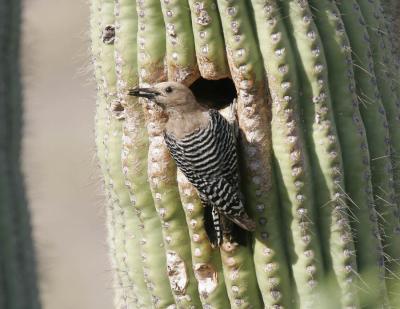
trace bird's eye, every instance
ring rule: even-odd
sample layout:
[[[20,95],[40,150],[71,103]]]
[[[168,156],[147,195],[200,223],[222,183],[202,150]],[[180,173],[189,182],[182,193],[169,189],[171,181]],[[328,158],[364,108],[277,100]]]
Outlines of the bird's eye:
[[[172,87],[169,86],[165,88],[165,92],[167,93],[171,93],[173,91]]]

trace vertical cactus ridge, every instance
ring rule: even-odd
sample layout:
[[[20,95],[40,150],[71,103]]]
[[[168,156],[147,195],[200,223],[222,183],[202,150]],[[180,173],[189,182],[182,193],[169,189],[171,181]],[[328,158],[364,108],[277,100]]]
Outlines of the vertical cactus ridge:
[[[123,147],[122,154],[123,166],[125,174],[125,184],[129,187],[131,201],[135,209],[135,216],[137,215],[139,219],[138,226],[133,227],[140,229],[141,238],[140,245],[140,253],[142,259],[145,283],[152,299],[152,306],[156,308],[165,308],[174,303],[167,275],[166,258],[163,247],[164,247],[161,230],[161,224],[156,211],[148,183],[147,173],[145,172],[147,168],[147,152],[148,146],[147,133],[142,113],[127,107],[126,110],[127,116],[124,126]]]
[[[100,91],[103,91],[104,100],[100,100],[98,110],[98,125],[103,125],[104,129],[103,134],[100,138],[104,148],[103,153],[104,157],[103,162],[106,173],[105,184],[108,195],[107,222],[109,233],[109,241],[111,260],[111,264],[113,268],[115,277],[114,282],[116,292],[114,299],[114,304],[118,308],[133,306],[129,303],[134,302],[137,298],[133,291],[128,273],[125,244],[126,240],[125,233],[125,228],[123,207],[122,203],[126,202],[127,190],[121,182],[122,171],[118,171],[118,160],[120,157],[120,150],[112,148],[117,145],[121,138],[117,121],[113,116],[111,112],[111,106],[116,98],[116,80],[114,54],[114,32],[115,28],[114,23],[114,5],[112,1],[108,0],[103,0],[99,3],[100,17],[99,25],[101,33],[100,54],[99,53],[101,79],[103,86]],[[135,235],[135,239],[138,239],[138,235]],[[116,179],[112,178],[114,175]]]
[[[148,164],[147,170],[150,187],[157,212],[161,221],[162,233],[165,250],[168,275],[173,296],[178,307],[183,308],[200,307],[201,303],[193,268],[187,265],[192,259],[189,233],[185,215],[179,196],[176,178],[176,167],[163,140],[163,126],[165,122],[165,116],[155,105],[140,98],[140,102],[146,106],[146,123],[149,139]],[[181,53],[180,63],[182,67],[169,66],[173,60],[169,59],[168,46],[165,39],[165,33],[159,31],[159,26],[164,12],[164,18],[171,18],[171,24],[178,27],[186,27],[185,20],[187,16],[182,20],[177,20],[181,13],[181,6],[175,10],[175,6],[161,9],[159,1],[138,2],[139,30],[138,40],[139,52],[139,71],[146,73],[140,76],[140,85],[147,85],[165,80],[165,70],[163,62],[165,55],[161,53],[153,54],[151,47],[156,47],[165,52],[166,50],[166,64],[168,77],[175,80],[186,81],[190,74],[181,79],[183,73],[191,64],[191,56],[187,55],[187,59]],[[170,1],[165,1],[160,4],[168,6]],[[182,37],[190,40],[187,35]],[[180,44],[188,41],[180,41]],[[194,46],[192,56],[194,55]]]
[[[229,308],[230,304],[227,295],[226,287],[223,278],[221,257],[218,250],[212,248],[204,228],[204,210],[196,190],[182,173],[178,170],[177,178],[180,196],[185,213],[191,241],[192,263],[198,285],[198,289],[203,308]]]
[[[359,107],[366,131],[371,161],[372,180],[375,203],[375,207],[379,214],[385,213],[388,206],[385,199],[394,195],[392,164],[390,158],[390,139],[385,109],[382,102],[382,98],[377,85],[373,60],[371,57],[370,40],[368,32],[362,15],[359,7],[356,1],[339,1],[338,4],[350,43],[353,58],[356,86],[359,102]],[[366,265],[374,259],[373,255],[366,255],[358,254],[357,256],[360,272],[367,271]],[[378,253],[379,264],[383,264],[383,257]],[[381,286],[384,292],[385,285],[381,282]],[[380,235],[379,230],[375,232],[378,237]],[[370,281],[374,278],[372,273]],[[383,196],[383,199],[378,197]]]
[[[144,281],[140,255],[134,253],[131,258],[136,258],[136,262],[129,264],[135,267],[128,271],[126,244],[127,233],[125,220],[127,219],[125,212],[126,208],[130,206],[129,196],[124,184],[120,155],[122,128],[119,120],[115,118],[110,108],[116,97],[116,83],[113,38],[114,10],[114,5],[112,1],[93,1],[91,9],[92,17],[92,45],[95,67],[95,74],[99,84],[98,95],[98,103],[96,117],[96,140],[99,162],[103,172],[108,206],[106,210],[111,262],[114,272],[115,295],[114,302],[116,307],[137,308],[146,305],[146,294],[147,290]],[[129,235],[131,241],[135,241],[134,247],[139,248],[139,236],[136,232],[134,235]]]
[[[138,50],[138,64],[140,83],[144,85],[166,80],[166,68],[164,68],[164,63],[166,51],[166,38],[164,22],[161,10],[160,1],[156,0],[147,0],[145,1],[137,0],[138,28],[137,48]]]
[[[225,45],[227,56],[232,78],[236,85],[237,91],[240,96],[240,90],[249,90],[255,88],[254,82],[263,81],[263,71],[260,65],[261,61],[258,49],[252,49],[258,47],[252,31],[252,22],[245,2],[241,1],[237,3],[231,3],[228,1],[217,0],[217,3],[222,25],[223,32],[225,40]]]
[[[321,282],[323,271],[321,260],[321,251],[313,220],[315,216],[314,201],[312,189],[312,180],[309,171],[308,155],[303,140],[302,131],[298,116],[299,109],[298,84],[294,55],[287,46],[291,45],[276,1],[269,1],[253,0],[253,5],[256,21],[258,40],[265,43],[260,45],[272,99],[272,145],[276,162],[277,173],[279,177],[280,198],[284,213],[285,222],[290,228],[291,233],[287,234],[289,256],[295,282],[294,287],[297,287],[300,308],[310,306],[315,302],[316,293],[315,288],[317,282]]]
[[[399,49],[398,29],[399,31],[398,25],[396,25],[396,20],[397,22],[400,7],[399,3],[396,1],[385,0],[387,1],[377,1],[377,5],[380,13],[380,17],[384,32],[387,38],[389,44],[392,57],[392,61],[395,66],[395,73],[394,78],[400,74],[400,61],[398,47]]]
[[[351,221],[353,227],[358,268],[363,282],[368,282],[370,286],[360,287],[360,291],[366,291],[364,297],[370,295],[372,291],[377,291],[381,288],[381,293],[375,301],[377,303],[385,299],[386,291],[380,287],[384,282],[378,278],[383,278],[384,268],[381,264],[383,256],[381,242],[379,237],[376,212],[374,206],[368,145],[364,127],[358,107],[359,103],[357,96],[351,54],[351,47],[342,22],[339,11],[335,3],[325,0],[316,1],[311,0],[310,4],[312,8],[324,48],[327,61],[329,77],[329,85],[331,92],[333,109],[342,151],[347,199],[349,204]],[[346,266],[346,272],[357,271],[351,269],[352,265]],[[377,282],[372,282],[368,277],[376,278]]]
[[[179,197],[176,180],[176,167],[172,160],[164,143],[160,126],[160,114],[154,110],[150,112],[148,127],[150,140],[148,169],[150,185],[155,203],[156,208],[161,220],[164,244],[166,249],[168,274],[173,294],[178,307],[187,308],[200,306],[201,303],[198,295],[197,284],[194,273],[193,268],[185,264],[192,261],[190,239],[184,213]]]
[[[385,108],[389,126],[392,154],[391,156],[394,173],[394,178],[396,194],[393,201],[388,201],[389,204],[397,203],[397,205],[392,205],[393,213],[396,216],[397,226],[389,226],[400,231],[398,224],[399,219],[400,189],[400,134],[400,89],[398,80],[399,72],[391,53],[391,45],[385,28],[384,21],[378,1],[359,0],[358,2],[365,21],[370,38],[371,49],[374,62],[374,66],[378,84],[383,99],[383,103]],[[400,233],[396,232],[396,239],[400,237]],[[388,235],[392,235],[394,231],[390,231]]]
[[[385,255],[385,266],[387,270],[386,274],[389,296],[393,297],[399,287],[400,269],[399,264],[400,252],[400,244],[399,211],[400,203],[399,199],[400,171],[399,155],[400,147],[400,97],[398,91],[398,72],[394,72],[394,67],[390,50],[390,44],[384,29],[381,12],[376,1],[370,1],[358,0],[359,7],[364,18],[370,39],[371,50],[378,87],[382,96],[382,100],[386,113],[389,129],[391,148],[391,157],[393,170],[395,194],[394,196],[382,196],[382,192],[377,195],[382,201],[382,208],[378,210],[381,217],[380,223]]]
[[[382,7],[383,7],[385,18],[388,24],[389,35],[391,35],[396,48],[398,47],[398,38],[396,38],[396,34],[398,34],[398,26],[396,23],[398,18],[399,8],[400,8],[399,4],[397,0],[387,0],[381,2]]]
[[[386,1],[382,1],[381,3],[384,8],[385,12],[385,16],[387,16],[387,18],[389,25],[389,32],[391,35],[393,43],[393,48],[397,61],[400,61],[400,37],[399,39],[400,31],[400,3],[396,0],[390,0]]]
[[[161,4],[164,20],[166,32],[166,39],[168,78],[170,80],[181,82],[187,85],[189,85],[197,79],[200,74],[196,59],[195,46],[190,15],[188,12],[190,7],[188,1],[189,0],[162,0]]]
[[[146,305],[158,308],[166,308],[174,303],[168,280],[165,254],[159,254],[159,248],[163,246],[160,220],[158,219],[148,181],[147,173],[148,139],[143,108],[136,99],[131,98],[126,96],[127,90],[138,85],[138,64],[137,41],[138,22],[136,8],[136,0],[121,0],[115,3],[116,28],[115,51],[118,96],[120,104],[119,110],[124,109],[122,145],[121,157],[122,161],[122,167],[125,177],[125,184],[128,188],[132,207],[126,209],[126,214],[130,216],[131,220],[126,220],[128,234],[134,234],[133,229],[138,229],[140,237],[140,254],[143,266],[144,279],[152,302]],[[128,238],[127,243],[128,261],[129,269],[135,269],[136,258],[130,259],[137,251],[136,243]]]
[[[307,1],[282,1],[283,12],[288,16],[287,23],[292,34],[293,47],[297,54],[298,70],[301,78],[303,91],[301,101],[308,145],[314,178],[314,192],[320,219],[320,229],[325,267],[339,293],[338,300],[341,306],[349,306],[358,307],[357,292],[349,282],[356,281],[356,264],[353,240],[347,213],[348,208],[345,199],[344,172],[340,146],[333,113],[326,61],[324,51],[320,38]]]
[[[205,0],[201,2],[194,0],[189,0],[190,9],[192,18],[193,33],[197,59],[197,63],[202,77],[208,79],[214,80],[224,78],[229,76],[229,69],[228,67],[225,53],[220,52],[224,50],[224,42],[216,1],[214,0]]]
[[[130,202],[129,197],[121,172],[120,154],[111,151],[114,147],[121,146],[121,130],[120,123],[111,118],[115,116],[112,115],[108,109],[108,114],[106,120],[106,132],[103,139],[105,146],[105,163],[109,173],[109,179],[106,180],[106,184],[109,188],[109,212],[108,216],[109,228],[112,231],[109,237],[114,270],[117,275],[115,304],[117,308],[123,308],[140,307],[139,298],[143,293],[147,292],[144,280],[143,266],[141,264],[140,254],[138,252],[140,237],[138,230],[128,231],[128,224],[134,227],[138,226],[137,218],[133,218],[126,214],[126,207]],[[128,258],[128,246],[136,249],[134,255],[131,253]]]
[[[121,121],[124,115],[122,103],[127,88],[127,84],[131,82],[137,81],[137,75],[131,72],[137,72],[136,49],[133,53],[129,48],[129,43],[134,46],[137,32],[137,23],[135,11],[135,3],[131,0],[116,0],[114,6],[115,22],[114,55],[116,79],[116,86],[117,96],[108,108],[108,115],[116,125],[115,128],[118,132],[115,136],[114,145],[110,138],[110,145],[108,145],[108,151],[111,149],[121,149],[124,145],[124,128]],[[147,281],[142,250],[140,250],[142,260],[143,270],[138,262],[138,248],[142,249],[141,246],[144,240],[143,234],[141,233],[139,219],[134,212],[134,207],[129,207],[131,202],[133,199],[129,191],[120,198],[121,213],[123,220],[121,224],[123,235],[123,243],[126,254],[123,261],[126,266],[128,282],[128,290],[133,291],[134,299],[129,301],[136,304],[139,302],[140,288],[134,279],[139,276],[143,276],[147,286],[149,285]],[[113,189],[117,192],[123,188],[122,181],[123,180],[129,190],[126,179],[122,178],[119,172],[115,179],[112,174],[112,170],[110,167],[110,177],[114,180]],[[122,151],[120,152],[121,157],[114,157],[109,156],[109,165],[115,162],[117,171],[123,171]],[[109,129],[113,130],[111,123]],[[122,208],[123,205],[129,205],[126,207]],[[129,75],[129,80],[125,79]],[[143,291],[145,286],[141,286]],[[131,71],[130,74],[125,71]],[[118,179],[118,184],[114,186],[117,182]],[[131,306],[128,301],[128,306]]]
[[[254,242],[254,252],[253,261],[263,261],[255,265],[247,263],[251,259],[246,256],[250,253],[244,249],[225,242],[221,249],[224,271],[231,302],[240,308],[245,308],[250,303],[256,308],[262,304],[255,303],[258,298],[256,285],[252,287],[250,283],[258,285],[266,308],[280,307],[284,302],[283,295],[289,295],[285,273],[286,259],[280,255],[273,255],[274,251],[279,249],[275,240],[280,238],[279,231],[275,230],[276,226],[267,224],[267,215],[275,210],[271,208],[277,207],[268,203],[274,201],[274,193],[271,180],[271,158],[270,129],[268,123],[270,116],[267,110],[267,99],[265,94],[263,69],[256,39],[253,33],[251,17],[245,1],[233,2],[217,1],[224,35],[228,61],[232,77],[238,93],[237,108],[238,123],[241,130],[241,151],[246,174],[243,184],[246,205],[255,218],[257,224]],[[257,278],[250,272],[257,267]],[[242,285],[247,281],[246,288]],[[255,166],[256,161],[260,166]],[[279,256],[282,260],[276,260]]]

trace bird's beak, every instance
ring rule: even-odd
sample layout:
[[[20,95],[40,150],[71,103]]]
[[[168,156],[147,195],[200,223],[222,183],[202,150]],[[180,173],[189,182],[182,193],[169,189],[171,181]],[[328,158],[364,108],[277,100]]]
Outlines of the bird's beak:
[[[133,96],[139,97],[143,97],[151,100],[155,98],[158,95],[160,95],[160,93],[154,89],[152,88],[133,88],[128,91],[128,95]]]

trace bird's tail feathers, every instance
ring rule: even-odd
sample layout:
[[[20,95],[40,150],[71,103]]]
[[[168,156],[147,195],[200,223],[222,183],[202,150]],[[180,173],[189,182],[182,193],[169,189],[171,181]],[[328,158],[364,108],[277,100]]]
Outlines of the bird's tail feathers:
[[[252,232],[254,232],[256,228],[256,223],[245,213],[241,215],[239,217],[227,215],[225,214],[226,217],[233,222],[243,229]]]
[[[248,232],[232,221],[226,217],[222,215],[221,220],[223,228],[224,239],[232,243],[236,243],[243,246],[246,246],[248,242],[249,234]]]

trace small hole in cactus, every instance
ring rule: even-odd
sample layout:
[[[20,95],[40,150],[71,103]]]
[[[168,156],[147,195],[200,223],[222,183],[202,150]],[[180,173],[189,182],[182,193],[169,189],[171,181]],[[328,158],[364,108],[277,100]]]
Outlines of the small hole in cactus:
[[[116,100],[111,103],[111,110],[113,115],[118,119],[124,119],[125,117],[125,109],[121,102],[122,101]]]
[[[109,45],[114,44],[115,36],[115,26],[113,25],[106,25],[104,29],[102,35],[102,39],[103,43],[107,44]]]
[[[229,105],[237,96],[236,90],[234,84],[232,80],[228,78],[217,80],[209,80],[202,78],[198,78],[190,87],[199,103],[203,104],[209,108],[217,109],[221,109]]]

